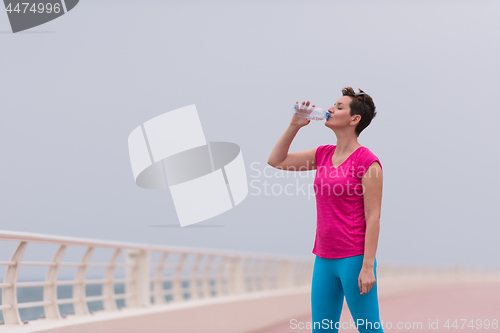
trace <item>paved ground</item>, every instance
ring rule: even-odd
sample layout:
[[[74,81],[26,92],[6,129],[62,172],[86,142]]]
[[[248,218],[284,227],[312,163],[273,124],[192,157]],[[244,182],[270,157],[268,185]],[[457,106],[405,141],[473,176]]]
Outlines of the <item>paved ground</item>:
[[[436,287],[422,291],[414,291],[404,295],[379,297],[380,316],[383,322],[384,332],[461,332],[500,332],[500,327],[494,329],[491,325],[494,319],[500,325],[500,283],[484,283],[482,284],[462,284],[449,287]],[[311,332],[310,329],[291,328],[290,323],[287,322],[255,333]],[[345,302],[341,319],[341,323],[352,323],[352,317]],[[303,318],[296,318],[298,322],[312,322],[311,315]],[[340,332],[358,332],[354,327],[350,329],[340,329]],[[437,329],[429,329],[429,323],[435,323]],[[490,326],[487,330],[485,326],[489,319]],[[395,326],[399,323],[404,326],[399,329]],[[449,319],[449,329],[445,326]],[[465,325],[462,319],[467,319]]]

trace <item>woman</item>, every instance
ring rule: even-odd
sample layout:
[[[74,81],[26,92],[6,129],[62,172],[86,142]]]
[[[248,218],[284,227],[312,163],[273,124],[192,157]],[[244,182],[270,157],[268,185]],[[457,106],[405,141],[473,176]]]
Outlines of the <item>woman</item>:
[[[355,326],[359,332],[383,332],[379,317],[376,275],[376,252],[379,234],[383,178],[381,164],[377,157],[367,148],[359,144],[357,139],[362,131],[369,125],[376,114],[375,106],[371,97],[362,91],[356,94],[350,86],[342,90],[342,96],[329,110],[330,116],[324,125],[333,130],[337,139],[336,145],[324,145],[308,150],[298,152],[288,153],[291,142],[300,128],[309,124],[311,120],[293,115],[289,126],[276,144],[267,163],[276,168],[290,171],[317,170],[314,183],[317,211],[317,226],[315,244],[312,252],[316,255],[312,279],[311,302],[313,332],[326,331],[338,332],[340,327],[348,328],[349,322],[339,323],[345,296]],[[309,107],[309,101],[301,103]]]

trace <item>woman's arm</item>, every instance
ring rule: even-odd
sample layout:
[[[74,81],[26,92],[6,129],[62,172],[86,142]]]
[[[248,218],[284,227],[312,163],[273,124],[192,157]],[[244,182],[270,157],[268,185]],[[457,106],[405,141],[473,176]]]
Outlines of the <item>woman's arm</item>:
[[[368,293],[375,283],[375,279],[373,273],[374,263],[378,242],[380,226],[381,203],[382,199],[383,176],[380,164],[374,162],[369,168],[362,179],[366,227],[365,240],[364,257],[363,264],[360,276],[360,288],[361,294]]]
[[[290,124],[285,131],[278,140],[273,149],[270,155],[268,160],[268,164],[274,167],[278,166],[282,162],[286,159],[291,143],[295,137],[300,128],[299,126]]]

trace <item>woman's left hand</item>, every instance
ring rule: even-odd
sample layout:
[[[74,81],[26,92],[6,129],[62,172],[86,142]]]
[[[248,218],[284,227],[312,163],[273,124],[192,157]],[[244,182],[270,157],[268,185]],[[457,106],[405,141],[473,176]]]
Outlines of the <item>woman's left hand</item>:
[[[364,295],[364,294],[368,293],[375,284],[376,281],[373,269],[365,268],[363,267],[359,275],[358,280],[358,285],[360,290],[360,294]]]

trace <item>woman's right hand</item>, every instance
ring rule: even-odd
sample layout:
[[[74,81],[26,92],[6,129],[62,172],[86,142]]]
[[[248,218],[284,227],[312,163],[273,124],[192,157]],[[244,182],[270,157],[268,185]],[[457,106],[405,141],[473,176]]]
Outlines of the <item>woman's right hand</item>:
[[[290,126],[292,126],[300,128],[309,124],[311,120],[310,118],[305,118],[296,116],[296,114],[294,114],[290,123]],[[310,104],[310,102],[309,101],[305,102],[304,101],[301,103],[301,107],[305,107],[308,108]],[[306,114],[311,113],[311,109],[310,111],[302,110],[297,110],[296,113],[299,112],[302,114]],[[312,105],[313,109],[316,106]]]

